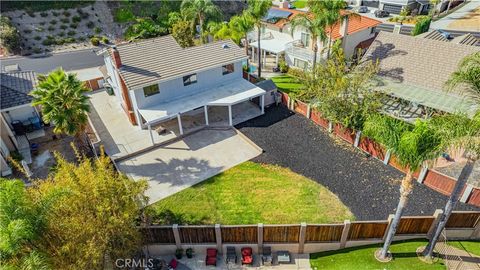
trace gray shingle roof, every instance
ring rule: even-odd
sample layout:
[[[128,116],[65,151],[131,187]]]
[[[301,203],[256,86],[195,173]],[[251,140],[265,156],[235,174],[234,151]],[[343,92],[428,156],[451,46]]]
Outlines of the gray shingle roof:
[[[423,33],[415,37],[420,38],[425,38],[440,41],[444,41],[448,42],[449,41],[442,33],[437,30],[433,30],[433,31]]]
[[[198,71],[244,59],[246,58],[245,51],[231,41],[222,41],[210,43],[204,45],[185,48],[181,48],[171,35],[138,42],[123,44],[117,46],[122,63],[120,70],[120,74],[123,78],[129,89],[143,86],[163,80],[193,73]]]
[[[0,103],[0,109],[3,110],[14,107],[22,105],[31,103],[33,99],[29,94],[37,84],[35,73],[31,71],[22,71],[18,72],[0,73],[1,98]]]
[[[379,76],[393,80],[393,81],[405,83],[441,92],[445,82],[449,77],[457,68],[461,60],[466,56],[474,53],[480,51],[480,47],[458,44],[451,42],[444,42],[428,39],[390,33],[381,31],[366,53],[364,59],[378,60],[380,69]]]
[[[452,42],[460,44],[475,46],[480,46],[480,42],[478,38],[469,33],[455,38],[450,42]]]

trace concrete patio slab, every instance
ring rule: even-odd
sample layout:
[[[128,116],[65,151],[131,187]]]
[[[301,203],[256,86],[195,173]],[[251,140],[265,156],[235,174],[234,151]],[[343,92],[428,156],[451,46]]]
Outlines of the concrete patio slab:
[[[118,169],[134,179],[147,179],[149,186],[146,194],[150,199],[149,204],[154,203],[164,198],[200,182],[230,168],[253,158],[262,153],[261,149],[256,146],[243,136],[233,129],[204,129],[199,131],[170,144],[164,145],[147,152],[117,162]]]

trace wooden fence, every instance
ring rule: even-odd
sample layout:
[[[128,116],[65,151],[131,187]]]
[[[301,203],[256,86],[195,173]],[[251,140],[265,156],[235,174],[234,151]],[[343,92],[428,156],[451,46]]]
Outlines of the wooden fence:
[[[308,224],[304,223],[289,225],[231,225],[181,226],[177,225],[167,226],[148,226],[140,228],[146,245],[175,246],[180,249],[187,246],[206,245],[215,245],[220,249],[225,245],[239,244],[246,245],[286,245],[295,246],[295,252],[303,253],[305,245],[337,244],[336,248],[343,248],[348,243],[356,243],[365,244],[382,242],[385,237],[391,222],[393,215],[387,220],[373,221],[347,221],[339,224]],[[396,237],[405,237],[416,238],[420,237],[427,238],[439,221],[441,210],[437,210],[433,216],[403,216],[396,233]],[[480,211],[471,212],[465,211],[457,211],[452,213],[446,225],[447,230],[461,231],[463,236],[454,238],[480,239]]]
[[[339,138],[359,148],[372,156],[381,160],[385,163],[405,173],[406,171],[397,161],[394,155],[389,155],[385,149],[377,143],[371,139],[361,135],[361,133],[344,127],[340,124],[336,123],[331,123],[323,117],[321,113],[308,104],[301,101],[292,99],[286,93],[282,93],[282,103],[290,109],[312,120],[314,123],[327,129]],[[456,182],[456,179],[425,167],[425,173],[422,175],[421,170],[415,171],[414,176],[418,182],[423,184],[445,195],[450,195]],[[463,189],[463,194],[460,201],[480,207],[480,187],[466,186]]]

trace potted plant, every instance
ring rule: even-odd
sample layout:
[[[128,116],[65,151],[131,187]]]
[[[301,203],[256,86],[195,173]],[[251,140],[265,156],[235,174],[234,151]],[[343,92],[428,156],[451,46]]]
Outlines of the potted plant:
[[[187,258],[192,258],[193,256],[193,249],[191,248],[187,248],[186,250],[186,254]]]
[[[183,249],[179,248],[180,249],[176,249],[175,254],[176,258],[179,260],[182,258],[183,254]]]

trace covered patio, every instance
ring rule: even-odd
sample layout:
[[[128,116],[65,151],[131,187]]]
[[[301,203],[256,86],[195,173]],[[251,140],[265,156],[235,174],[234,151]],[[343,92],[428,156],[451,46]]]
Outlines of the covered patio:
[[[163,122],[172,122],[168,120],[177,120],[179,135],[184,135],[184,126],[182,123],[182,115],[191,116],[200,110],[203,110],[205,126],[211,125],[210,117],[211,111],[217,111],[217,116],[221,108],[226,108],[228,116],[227,124],[222,121],[215,121],[216,125],[231,126],[250,119],[264,113],[264,97],[266,92],[262,89],[242,79],[230,81],[215,88],[200,92],[198,94],[186,97],[140,109],[138,111],[143,121],[143,125],[148,128],[150,135],[151,143],[155,145],[153,127]],[[255,110],[255,106],[251,101],[258,98],[258,105],[259,109]],[[244,115],[235,116],[234,113]]]
[[[258,45],[256,33],[251,34],[252,38],[255,40],[249,43],[252,53],[251,53],[253,65],[258,62],[254,60],[261,57],[263,66],[266,67],[268,58],[267,53],[270,55],[274,55],[275,58],[274,67],[278,66],[279,61],[279,57],[285,52],[286,46],[294,40],[290,35],[282,33],[275,33],[269,32],[262,35],[261,38],[261,49],[260,56],[258,54]]]

